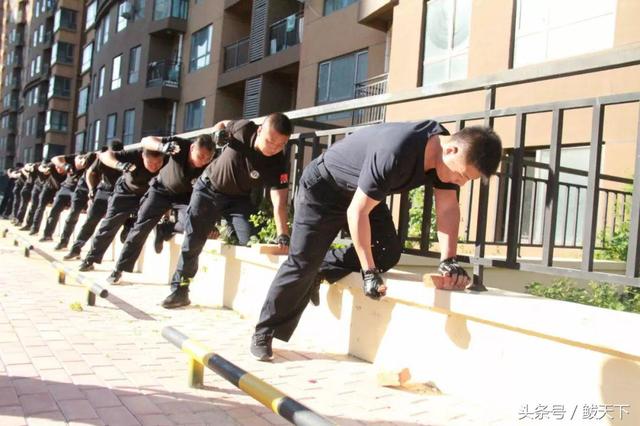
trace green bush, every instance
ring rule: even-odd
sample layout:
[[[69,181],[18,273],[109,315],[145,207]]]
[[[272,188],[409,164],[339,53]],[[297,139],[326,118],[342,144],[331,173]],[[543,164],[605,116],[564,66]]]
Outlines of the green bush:
[[[249,243],[249,245],[261,243],[273,243],[277,238],[277,230],[273,212],[273,206],[269,197],[265,197],[260,204],[257,213],[250,215],[249,220],[257,232],[256,234],[251,236]],[[293,210],[290,206],[288,213],[288,225],[290,230],[293,219]]]
[[[576,287],[575,283],[568,279],[564,278],[553,281],[550,286],[546,286],[538,282],[534,282],[526,287],[527,293],[537,296],[553,299],[566,301],[610,309],[629,312],[640,313],[640,289],[638,288],[625,286],[621,288],[612,284],[591,282],[587,288]]]
[[[424,205],[424,197],[425,191],[423,186],[410,191],[409,194],[410,205],[409,214],[409,218],[408,237],[414,237],[418,238],[421,236],[422,220]],[[433,204],[431,213],[430,234],[429,238],[431,243],[437,241],[436,215],[435,210],[435,204]],[[406,241],[406,245],[411,248],[419,248],[419,243],[410,241]]]
[[[617,201],[614,205],[614,216],[620,208],[627,213],[622,219],[622,223],[611,232],[604,228],[599,234],[598,239],[604,242],[604,249],[596,250],[595,255],[595,259],[626,261],[627,257],[630,226],[630,218],[628,214],[631,210],[631,197],[629,197],[622,207],[619,207]],[[625,190],[630,193],[634,190],[631,185],[627,185]]]

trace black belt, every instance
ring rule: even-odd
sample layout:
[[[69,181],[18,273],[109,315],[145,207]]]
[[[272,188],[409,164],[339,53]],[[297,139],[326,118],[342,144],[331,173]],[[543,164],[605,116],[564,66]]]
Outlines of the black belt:
[[[317,169],[322,178],[330,184],[330,186],[341,193],[348,195],[352,195],[354,191],[350,191],[338,185],[324,163],[323,155],[320,155],[316,160]]]

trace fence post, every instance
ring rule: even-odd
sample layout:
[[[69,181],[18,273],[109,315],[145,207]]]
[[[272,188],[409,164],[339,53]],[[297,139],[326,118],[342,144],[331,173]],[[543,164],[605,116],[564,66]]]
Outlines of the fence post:
[[[638,277],[640,274],[640,118],[638,128],[636,139],[635,158],[635,169],[633,182],[632,199],[632,203],[630,215],[629,242],[626,267],[626,275],[629,277]]]
[[[550,153],[545,205],[544,229],[543,240],[543,264],[547,266],[552,266],[555,243],[559,188],[559,182],[561,151],[561,146],[563,123],[564,110],[560,109],[554,109],[552,117],[552,135],[550,143]]]
[[[604,107],[598,99],[593,105],[592,124],[592,130],[590,146],[590,153],[587,192],[586,207],[583,231],[583,247],[582,270],[590,272],[593,271],[594,252],[596,236],[599,201],[599,185],[601,169],[602,147],[601,143],[603,130],[604,116]]]
[[[516,114],[516,127],[515,146],[512,157],[510,173],[511,175],[511,190],[509,202],[509,218],[507,230],[507,252],[506,261],[513,266],[517,261],[518,248],[520,241],[520,222],[522,183],[523,158],[525,143],[526,115],[521,113]]]

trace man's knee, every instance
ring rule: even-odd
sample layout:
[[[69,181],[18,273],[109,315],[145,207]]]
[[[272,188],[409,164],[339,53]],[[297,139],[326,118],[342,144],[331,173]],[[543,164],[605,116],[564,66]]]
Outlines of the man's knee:
[[[376,246],[374,253],[375,266],[385,272],[394,267],[399,262],[402,252],[399,240],[397,237],[392,239],[387,240]]]

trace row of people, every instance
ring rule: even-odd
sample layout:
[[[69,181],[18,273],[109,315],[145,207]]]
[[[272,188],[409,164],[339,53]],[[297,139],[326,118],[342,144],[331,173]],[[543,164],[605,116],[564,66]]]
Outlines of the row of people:
[[[213,135],[202,135],[191,141],[178,138],[145,137],[140,150],[124,151],[114,147],[99,154],[85,173],[88,198],[93,200],[84,225],[65,260],[79,258],[83,247],[99,221],[98,230],[79,269],[88,272],[99,263],[118,230],[131,215],[138,215],[108,281],[112,285],[121,281],[122,273],[131,271],[152,229],[156,228],[156,245],[176,231],[184,231],[184,237],[178,264],[171,280],[171,292],[161,304],[167,309],[189,305],[189,286],[198,269],[198,258],[208,237],[221,217],[225,217],[243,246],[248,242],[252,229],[248,219],[253,209],[250,196],[252,190],[265,187],[270,189],[279,244],[290,246],[288,255],[270,286],[249,348],[255,358],[265,361],[272,359],[272,338],[289,341],[307,304],[318,304],[318,289],[322,281],[333,283],[354,271],[362,274],[364,295],[376,300],[386,295],[386,286],[381,274],[397,264],[402,250],[389,209],[383,200],[388,196],[426,185],[433,187],[438,238],[441,252],[440,272],[444,277],[444,289],[465,289],[471,278],[456,260],[460,210],[458,196],[460,186],[473,179],[487,179],[496,172],[502,153],[500,137],[489,128],[473,126],[451,135],[441,123],[431,120],[373,125],[348,135],[306,166],[297,189],[291,238],[287,227],[288,165],[283,151],[292,132],[291,121],[282,113],[273,113],[259,126],[248,120],[224,121],[215,125]],[[347,248],[330,249],[331,243],[342,228],[348,228],[353,244]],[[179,212],[175,230],[156,227],[163,216],[172,209]],[[54,164],[62,169],[72,164],[75,176],[83,165],[74,158],[64,157]],[[55,197],[75,198],[61,189]],[[64,232],[58,248],[66,246],[68,235]],[[55,201],[49,218],[58,214]],[[446,142],[440,136],[451,136]]]

